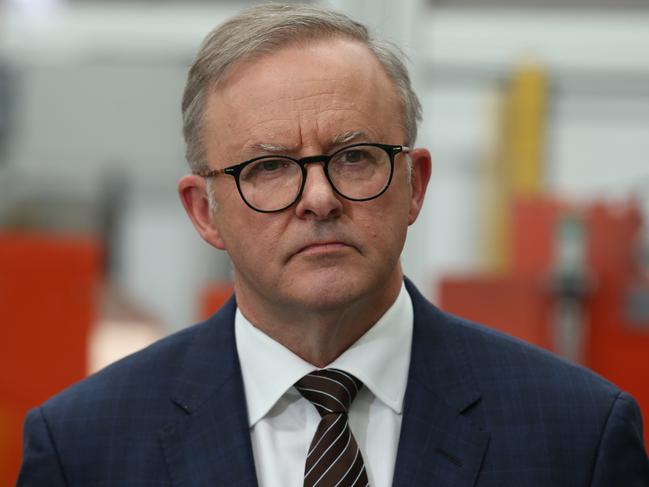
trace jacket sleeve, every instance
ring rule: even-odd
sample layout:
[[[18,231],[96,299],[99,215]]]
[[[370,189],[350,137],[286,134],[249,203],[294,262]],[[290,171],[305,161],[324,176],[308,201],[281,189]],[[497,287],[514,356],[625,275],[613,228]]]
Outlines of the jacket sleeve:
[[[16,487],[62,487],[68,485],[66,481],[58,454],[48,426],[41,408],[30,410],[25,421],[23,440],[23,459]]]
[[[614,402],[603,431],[596,459],[593,468],[592,487],[601,487],[618,485],[628,487],[649,487],[649,459],[643,442],[642,419],[638,405],[632,397],[625,393],[620,393]]]

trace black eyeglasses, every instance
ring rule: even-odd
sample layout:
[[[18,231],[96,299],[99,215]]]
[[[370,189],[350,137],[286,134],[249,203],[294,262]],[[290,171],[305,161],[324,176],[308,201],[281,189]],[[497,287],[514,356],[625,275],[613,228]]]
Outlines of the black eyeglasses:
[[[363,143],[344,147],[329,155],[315,155],[298,159],[281,155],[269,155],[257,157],[241,163],[221,169],[201,171],[194,174],[208,178],[223,174],[227,174],[235,178],[238,190],[244,202],[255,211],[266,213],[279,212],[291,206],[301,197],[307,176],[306,164],[322,163],[324,172],[334,191],[343,198],[354,201],[366,201],[376,198],[385,192],[389,186],[393,175],[395,154],[410,152],[409,146],[391,145],[372,143]]]

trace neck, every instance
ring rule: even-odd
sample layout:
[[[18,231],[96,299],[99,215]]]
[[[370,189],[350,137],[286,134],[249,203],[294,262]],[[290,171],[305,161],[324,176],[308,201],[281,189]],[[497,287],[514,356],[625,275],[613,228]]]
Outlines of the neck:
[[[327,366],[345,351],[375,324],[395,301],[401,288],[402,276],[400,271],[398,275],[374,290],[338,306],[322,309],[298,303],[289,306],[255,300],[245,287],[235,280],[235,292],[237,296],[237,305],[246,318],[257,328],[281,344],[306,361],[320,368]]]

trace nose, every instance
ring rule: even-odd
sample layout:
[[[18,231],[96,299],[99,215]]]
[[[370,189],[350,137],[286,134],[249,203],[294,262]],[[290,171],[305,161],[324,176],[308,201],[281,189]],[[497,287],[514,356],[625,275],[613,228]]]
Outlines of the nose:
[[[342,212],[342,203],[340,198],[334,190],[326,176],[322,164],[318,163],[306,164],[306,180],[302,194],[296,206],[296,212],[298,217],[307,219],[324,220],[338,217]]]

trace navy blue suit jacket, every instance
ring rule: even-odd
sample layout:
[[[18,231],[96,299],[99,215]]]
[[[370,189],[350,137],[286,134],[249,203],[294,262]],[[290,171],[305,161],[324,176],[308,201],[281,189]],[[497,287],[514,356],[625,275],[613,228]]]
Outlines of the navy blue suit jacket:
[[[641,417],[634,399],[596,375],[508,337],[441,312],[425,300],[410,283],[406,283],[414,305],[414,329],[412,354],[393,486],[469,487],[506,486],[602,486],[649,487],[649,465],[642,441]],[[179,332],[71,387],[28,414],[25,427],[24,459],[18,486],[100,486],[256,486],[256,482],[242,381],[235,345],[233,321],[236,304],[233,299],[208,321]]]

